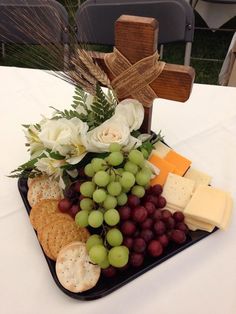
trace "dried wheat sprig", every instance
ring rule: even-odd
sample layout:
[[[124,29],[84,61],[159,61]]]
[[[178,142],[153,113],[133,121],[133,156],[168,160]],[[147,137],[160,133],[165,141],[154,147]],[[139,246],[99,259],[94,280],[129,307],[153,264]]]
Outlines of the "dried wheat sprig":
[[[112,88],[110,80],[105,72],[101,69],[99,65],[95,62],[94,61],[89,53],[89,52],[86,51],[81,49],[78,49],[77,54],[80,59],[87,68],[89,71],[97,80],[98,81],[109,88]]]
[[[71,70],[72,71],[69,71],[68,75],[74,83],[75,85],[79,85],[87,92],[93,95],[97,94],[96,93],[96,85],[93,85],[91,84],[82,77],[75,71]]]
[[[79,58],[73,57],[71,59],[71,64],[75,67],[75,71],[85,78],[88,82],[95,86],[96,86],[97,81],[90,73]]]

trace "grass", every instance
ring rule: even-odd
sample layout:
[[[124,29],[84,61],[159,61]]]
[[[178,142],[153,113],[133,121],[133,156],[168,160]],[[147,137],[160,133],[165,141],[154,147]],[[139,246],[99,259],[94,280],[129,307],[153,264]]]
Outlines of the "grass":
[[[207,84],[218,84],[218,76],[224,59],[233,35],[233,32],[217,31],[213,32],[209,30],[200,30],[196,29],[192,50],[191,66],[195,67],[196,75],[195,82]],[[19,45],[6,45],[6,57],[4,58],[0,57],[0,65],[24,67],[37,68],[45,68],[45,63],[35,63],[35,55],[42,55],[44,59],[49,58],[41,46],[32,46],[29,50],[29,46]],[[180,43],[170,44],[164,46],[164,61],[168,62],[168,63],[183,64],[184,54],[184,44]],[[223,26],[224,27],[236,29],[236,16]],[[196,12],[196,26],[206,26],[205,23]],[[206,58],[215,59],[215,61],[197,60],[194,58]],[[98,47],[104,51],[110,51],[111,47],[102,46],[104,47]],[[70,9],[76,10],[77,0],[72,3],[73,6]],[[65,1],[59,1],[63,3]]]

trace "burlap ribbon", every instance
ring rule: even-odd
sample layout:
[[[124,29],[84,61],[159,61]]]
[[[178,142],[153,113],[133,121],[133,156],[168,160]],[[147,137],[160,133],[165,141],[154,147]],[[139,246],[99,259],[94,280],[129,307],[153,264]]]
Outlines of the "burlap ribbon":
[[[148,85],[153,81],[159,76],[165,66],[165,62],[159,61],[159,56],[157,52],[152,55],[141,60],[134,64],[131,64],[129,60],[124,56],[115,48],[113,52],[105,54],[105,61],[106,65],[111,72],[115,77],[111,83],[113,87],[117,94],[118,99],[124,99],[130,96],[135,99],[139,100],[145,107],[150,107],[154,99],[158,97],[153,89]]]

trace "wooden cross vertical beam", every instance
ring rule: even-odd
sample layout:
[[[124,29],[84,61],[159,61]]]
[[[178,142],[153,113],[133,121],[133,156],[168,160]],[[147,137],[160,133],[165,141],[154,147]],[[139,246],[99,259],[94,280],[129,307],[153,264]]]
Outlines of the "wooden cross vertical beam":
[[[140,60],[153,54],[157,50],[158,34],[158,22],[153,18],[140,17],[134,16],[123,15],[115,22],[115,47],[133,64]],[[191,93],[193,83],[195,75],[195,71],[192,67],[172,64],[166,64],[162,72],[150,85],[151,87],[159,98],[167,99],[184,102],[188,99]],[[141,128],[142,132],[150,132],[151,127],[152,109],[152,104],[149,108],[145,108],[145,116],[143,124]],[[115,78],[114,77],[107,67],[104,61],[104,54],[100,53],[95,53],[94,58],[107,74],[111,80]]]
[[[116,21],[115,26],[115,47],[133,64],[144,58],[154,54],[157,49],[158,35],[158,21],[153,18],[140,17],[123,15]],[[141,131],[149,133],[151,129],[152,105],[149,107],[144,107],[145,112],[144,119],[141,129]]]

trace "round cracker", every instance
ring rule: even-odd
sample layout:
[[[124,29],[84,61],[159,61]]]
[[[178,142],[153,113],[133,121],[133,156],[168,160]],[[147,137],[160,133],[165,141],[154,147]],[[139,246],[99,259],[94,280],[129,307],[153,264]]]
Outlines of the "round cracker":
[[[72,292],[76,293],[86,291],[94,287],[97,283],[99,279],[101,271],[100,266],[92,264],[87,251],[85,243],[77,241],[71,243],[63,248],[59,253],[56,263],[56,273],[59,281],[64,288]]]
[[[42,176],[34,178],[28,182],[29,187],[28,191],[27,196],[28,201],[31,207],[35,205],[40,201],[44,199],[53,199],[60,200],[63,196],[62,191],[57,181],[45,176]]]
[[[48,244],[48,239],[51,227],[49,226],[52,224],[49,224],[38,233],[38,237],[40,241],[40,243],[42,247],[44,252],[50,259],[55,260],[54,256],[52,254],[50,251]]]
[[[89,232],[86,228],[82,228],[76,225],[74,221],[65,221],[58,220],[60,221],[55,221],[55,222],[48,225],[51,229],[48,235],[48,246],[51,253],[55,259],[56,259],[60,250],[65,246],[70,243],[74,241],[77,241],[86,242],[89,236]]]
[[[41,218],[42,219],[38,221],[37,229],[37,233],[40,234],[45,227],[47,225],[54,222],[61,220],[68,220],[73,222],[74,221],[70,215],[65,213],[57,213],[59,212],[49,214],[45,212],[45,213],[42,214]],[[40,238],[39,239],[40,241]]]
[[[54,213],[59,213],[58,206],[58,202],[57,200],[49,199],[47,200],[42,200],[34,206],[32,208],[30,212],[30,220],[32,225],[36,230],[41,226],[44,219],[45,219],[45,215],[48,215]]]

